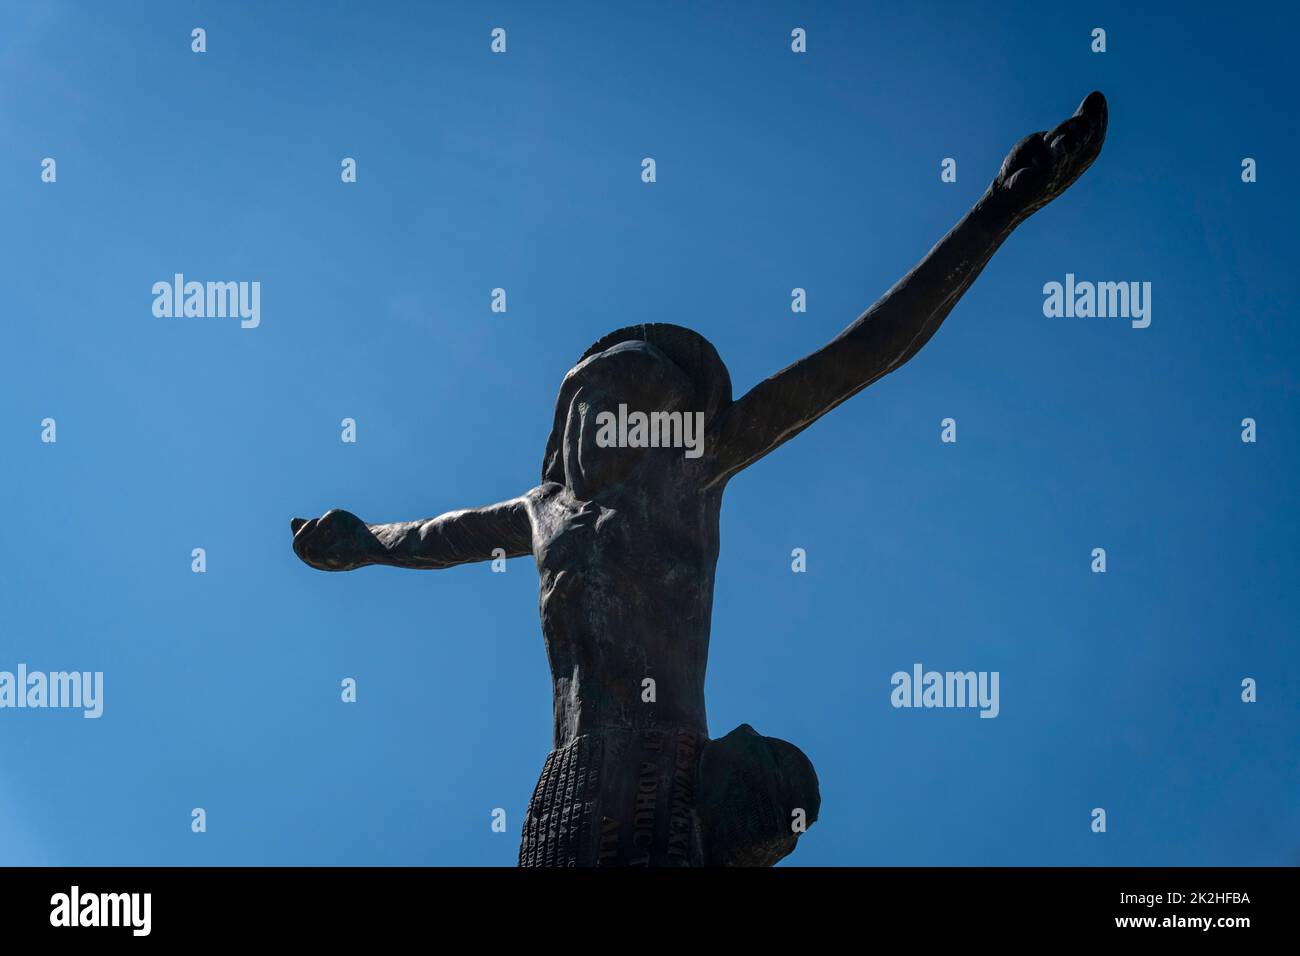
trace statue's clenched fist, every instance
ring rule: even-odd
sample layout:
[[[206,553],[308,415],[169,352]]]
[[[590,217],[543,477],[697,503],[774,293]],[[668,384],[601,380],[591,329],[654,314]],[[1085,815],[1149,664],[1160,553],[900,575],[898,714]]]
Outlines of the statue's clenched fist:
[[[374,556],[382,549],[382,545],[362,520],[348,511],[334,508],[319,518],[309,520],[297,518],[291,520],[291,528],[294,534],[293,549],[302,561],[319,570],[334,571],[351,570],[373,562]]]

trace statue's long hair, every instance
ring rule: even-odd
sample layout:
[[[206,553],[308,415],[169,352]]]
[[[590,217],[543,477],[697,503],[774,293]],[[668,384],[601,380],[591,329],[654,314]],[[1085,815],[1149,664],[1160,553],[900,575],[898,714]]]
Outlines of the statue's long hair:
[[[565,483],[562,446],[569,406],[576,383],[575,374],[588,359],[620,343],[630,341],[644,341],[655,347],[679,367],[695,387],[696,410],[705,411],[705,428],[710,426],[717,415],[732,402],[732,388],[729,372],[713,345],[699,333],[684,327],[667,323],[650,323],[623,328],[607,334],[587,349],[578,362],[566,375],[557,398],[555,417],[544,455],[542,470],[542,482]]]

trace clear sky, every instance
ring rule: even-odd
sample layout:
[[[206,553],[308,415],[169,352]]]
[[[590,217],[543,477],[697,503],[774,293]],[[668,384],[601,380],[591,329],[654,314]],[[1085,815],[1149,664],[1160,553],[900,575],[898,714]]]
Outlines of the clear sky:
[[[1016,139],[1062,121],[1093,88],[1110,99],[1109,142],[1085,178],[1014,234],[921,354],[735,480],[725,498],[707,691],[714,737],[743,722],[803,747],[821,777],[822,817],[785,864],[1300,864],[1297,439],[1295,7],[1254,5],[1237,15],[1186,4],[1002,4],[995,15],[968,3],[606,4],[0,3],[0,492],[6,508],[0,578],[0,669],[103,671],[105,714],[0,709],[0,862],[16,864],[514,864],[522,815],[551,740],[551,705],[532,559],[427,573],[380,568],[327,576],[292,555],[288,519],[342,506],[373,522],[420,518],[515,496],[536,484],[560,378],[590,343],[618,325],[669,320],[702,331],[728,361],[737,394],[833,337],[909,269],[981,194]],[[919,662],[927,669],[999,672],[1001,714],[892,708],[890,676]],[[180,272],[193,279],[260,281],[261,321],[155,318],[151,286]],[[1043,285],[1078,280],[1151,282],[1151,323],[1043,316]],[[507,289],[508,313],[489,311],[492,288]],[[358,703],[340,702],[342,678],[358,680]],[[1241,182],[1242,158],[1258,160],[1258,183]],[[507,29],[507,54],[488,51],[496,26]],[[807,54],[790,51],[792,28],[807,29]],[[340,182],[342,158],[356,158],[358,182]],[[1107,52],[1090,52],[1092,28],[1107,29]],[[808,312],[791,312],[792,288],[807,289]],[[191,833],[192,808],[207,810],[207,833]],[[340,441],[342,418],[357,420],[357,443]],[[807,573],[791,573],[794,547],[807,549]],[[939,441],[945,417],[957,420],[957,443]],[[208,52],[191,53],[191,29],[202,26]],[[657,160],[657,183],[640,181],[645,156]],[[1107,573],[1089,571],[1096,547],[1107,549]],[[1244,417],[1257,420],[1258,442],[1240,440]],[[207,573],[191,573],[194,547],[206,549]],[[57,443],[41,443],[44,418],[57,420]],[[1258,702],[1240,700],[1245,677],[1258,681]],[[41,182],[43,158],[57,160],[57,182]],[[957,160],[957,182],[940,182],[945,157]]]

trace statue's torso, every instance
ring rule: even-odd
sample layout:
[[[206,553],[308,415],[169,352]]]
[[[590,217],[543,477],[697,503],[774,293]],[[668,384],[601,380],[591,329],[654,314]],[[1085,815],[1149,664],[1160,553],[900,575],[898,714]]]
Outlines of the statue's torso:
[[[563,746],[583,734],[604,730],[639,730],[649,727],[683,727],[706,733],[704,690],[714,575],[718,553],[718,520],[721,492],[707,492],[686,481],[642,487],[616,486],[585,502],[561,485],[548,483],[528,495],[533,528],[533,548],[539,573],[541,623],[551,669],[555,699],[555,747]]]

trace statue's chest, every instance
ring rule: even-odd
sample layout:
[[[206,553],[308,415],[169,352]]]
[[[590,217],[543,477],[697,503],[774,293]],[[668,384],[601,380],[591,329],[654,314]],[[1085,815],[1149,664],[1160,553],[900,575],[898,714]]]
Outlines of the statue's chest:
[[[548,511],[543,522],[537,550],[539,571],[586,572],[602,565],[621,562],[634,548],[638,537],[636,524],[625,510],[614,505],[591,502],[564,501],[555,503]],[[643,540],[651,529],[640,529]]]
[[[553,586],[566,593],[593,588],[603,592],[618,592],[622,587],[649,593],[681,575],[696,577],[711,573],[710,555],[716,557],[716,542],[706,528],[683,522],[692,513],[681,505],[651,508],[636,500],[627,502],[616,499],[582,502],[570,498],[552,503],[537,525],[535,552],[544,587]]]

